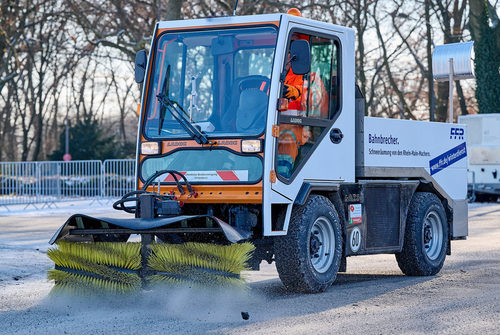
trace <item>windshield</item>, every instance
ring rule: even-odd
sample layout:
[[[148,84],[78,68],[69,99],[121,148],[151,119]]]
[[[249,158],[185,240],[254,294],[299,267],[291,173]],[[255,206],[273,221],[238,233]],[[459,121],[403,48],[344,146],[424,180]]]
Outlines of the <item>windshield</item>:
[[[268,101],[268,96],[277,32],[274,27],[249,28],[170,33],[162,34],[155,45],[154,59],[146,107],[145,135],[149,138],[175,138],[190,137],[186,130],[167,112],[160,131],[160,104],[156,98],[165,80],[166,73],[169,72],[168,98],[183,107],[185,118],[194,124],[209,137],[240,136],[260,135],[264,130]]]

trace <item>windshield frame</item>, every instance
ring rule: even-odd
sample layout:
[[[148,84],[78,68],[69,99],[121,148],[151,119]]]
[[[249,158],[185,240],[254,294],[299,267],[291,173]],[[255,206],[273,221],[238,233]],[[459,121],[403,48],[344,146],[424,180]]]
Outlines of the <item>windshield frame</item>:
[[[231,26],[223,26],[207,27],[194,29],[190,28],[168,29],[160,32],[156,37],[151,48],[152,51],[150,59],[148,60],[150,65],[148,71],[147,81],[143,98],[144,106],[141,106],[141,115],[142,123],[140,128],[141,134],[146,141],[161,141],[191,140],[192,138],[189,133],[181,134],[177,136],[159,136],[151,137],[146,134],[147,115],[150,105],[156,97],[151,97],[154,84],[154,78],[157,53],[156,48],[159,41],[164,34],[191,32],[219,31],[226,30],[258,28],[273,28],[276,32],[276,43],[274,46],[274,55],[271,63],[270,82],[272,86],[273,78],[273,72],[276,52],[276,48],[279,38],[280,31],[279,26],[269,23],[251,25],[241,24]],[[210,139],[236,139],[259,138],[265,135],[266,127],[265,124],[260,134],[248,134],[240,133],[233,135],[216,135],[209,133],[204,134]],[[270,100],[268,100],[267,108],[265,116],[267,125],[267,118],[270,105]],[[249,48],[240,48],[244,50]]]

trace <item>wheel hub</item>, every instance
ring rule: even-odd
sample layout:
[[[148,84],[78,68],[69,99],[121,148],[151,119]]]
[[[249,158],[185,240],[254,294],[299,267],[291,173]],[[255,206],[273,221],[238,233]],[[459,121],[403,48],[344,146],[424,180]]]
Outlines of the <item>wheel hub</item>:
[[[335,234],[331,222],[325,217],[320,217],[315,220],[311,230],[309,242],[309,248],[312,267],[319,273],[324,273],[329,270],[333,262],[335,253]]]
[[[442,221],[438,213],[434,211],[430,211],[426,216],[424,221],[422,233],[423,242],[425,251],[429,259],[434,260],[438,258],[441,252],[443,246],[444,240],[443,232]]]
[[[321,247],[322,243],[317,236],[313,235],[315,236],[311,236],[310,243],[310,251],[313,256],[317,254]]]
[[[430,225],[428,224],[426,224],[424,228],[424,242],[426,245],[427,248],[429,246],[427,246],[432,239],[432,229]]]

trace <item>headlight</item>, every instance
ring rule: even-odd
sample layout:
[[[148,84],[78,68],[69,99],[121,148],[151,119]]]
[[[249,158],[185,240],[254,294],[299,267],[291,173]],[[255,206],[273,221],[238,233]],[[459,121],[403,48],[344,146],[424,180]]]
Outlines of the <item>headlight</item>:
[[[157,142],[142,142],[141,145],[141,154],[146,155],[154,155],[159,153],[159,143]]]
[[[260,139],[256,139],[258,140],[244,140],[241,142],[241,146],[242,152],[247,153],[257,153],[262,152],[262,140]]]

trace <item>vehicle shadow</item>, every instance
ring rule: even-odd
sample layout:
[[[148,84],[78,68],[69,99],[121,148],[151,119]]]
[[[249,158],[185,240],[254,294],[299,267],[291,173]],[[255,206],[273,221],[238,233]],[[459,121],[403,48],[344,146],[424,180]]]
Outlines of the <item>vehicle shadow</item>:
[[[267,315],[260,318],[258,312],[253,319],[254,321],[277,318],[285,316],[295,316],[319,313],[325,311],[351,305],[356,306],[360,305],[367,301],[389,293],[423,283],[432,280],[438,276],[420,277],[413,277],[396,274],[346,274],[342,273],[337,276],[335,283],[328,289],[324,292],[315,294],[299,293],[288,292],[279,279],[270,279],[249,284],[253,294],[263,297],[266,303],[277,308],[267,307],[266,310]]]

